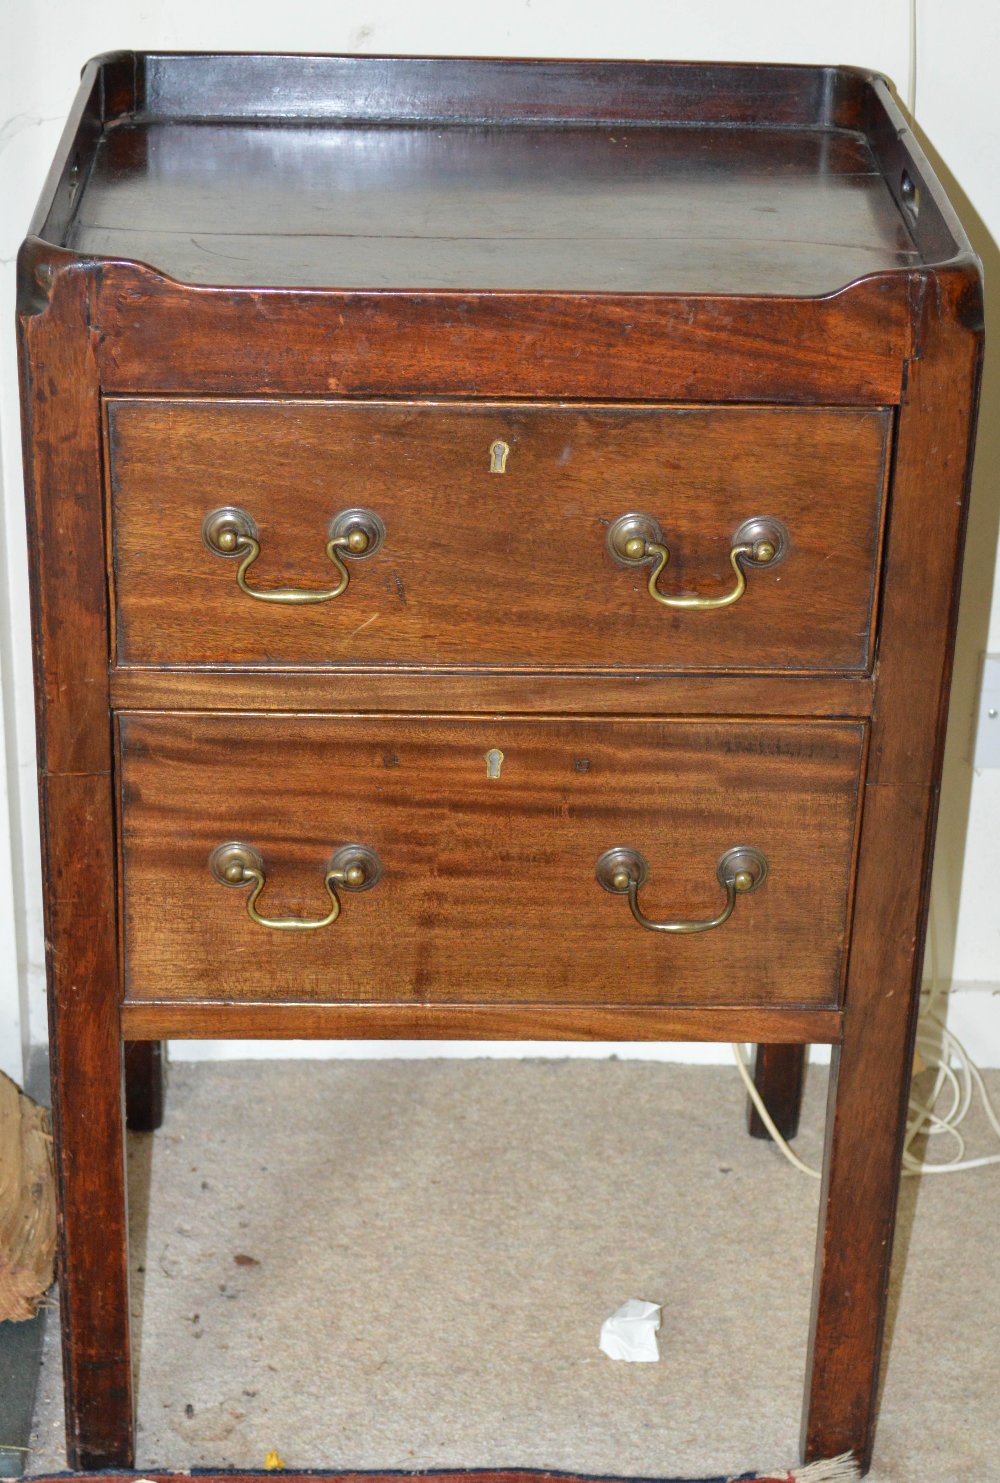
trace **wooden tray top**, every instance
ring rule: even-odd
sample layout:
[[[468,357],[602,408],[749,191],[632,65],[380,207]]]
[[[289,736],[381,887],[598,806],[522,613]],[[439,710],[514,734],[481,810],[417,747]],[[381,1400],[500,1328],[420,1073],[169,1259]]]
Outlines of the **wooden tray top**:
[[[183,283],[245,287],[815,296],[831,294],[864,276],[919,269],[958,250],[945,218],[898,162],[884,79],[850,69],[650,63],[498,62],[492,60],[118,54],[106,59],[103,115],[93,122],[69,194],[37,234],[78,254],[140,261]]]

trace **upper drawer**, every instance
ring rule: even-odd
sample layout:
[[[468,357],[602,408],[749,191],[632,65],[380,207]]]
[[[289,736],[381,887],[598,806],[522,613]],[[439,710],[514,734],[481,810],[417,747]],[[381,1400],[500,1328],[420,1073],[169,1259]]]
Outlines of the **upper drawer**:
[[[152,399],[124,398],[107,402],[113,574],[117,605],[116,662],[123,664],[325,665],[399,663],[490,666],[855,671],[869,667],[890,415],[889,410]],[[357,507],[374,512],[377,549],[359,553],[328,546],[336,517]],[[643,514],[660,528],[630,527],[640,565],[617,561],[608,543],[616,519]],[[243,527],[216,520],[228,556],[205,542],[205,518],[227,506],[244,513]],[[732,599],[726,606],[676,607],[654,600],[647,585],[657,566],[656,589],[667,598]],[[340,587],[339,595],[318,602],[266,601],[253,593],[321,596]],[[764,518],[782,539],[775,559],[762,547],[771,527],[741,528]],[[351,533],[351,517],[333,530]]]

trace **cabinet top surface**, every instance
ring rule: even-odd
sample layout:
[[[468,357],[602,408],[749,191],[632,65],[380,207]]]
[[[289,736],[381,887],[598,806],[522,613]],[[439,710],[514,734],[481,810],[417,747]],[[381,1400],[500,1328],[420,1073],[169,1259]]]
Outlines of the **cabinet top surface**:
[[[60,210],[57,188],[38,235],[80,254],[140,261],[183,283],[248,287],[675,294],[824,295],[869,274],[919,269],[929,258],[897,157],[885,158],[891,128],[879,128],[872,79],[838,69],[623,63],[532,63],[454,59],[167,56],[120,54],[90,65],[96,80],[66,150],[74,180]]]

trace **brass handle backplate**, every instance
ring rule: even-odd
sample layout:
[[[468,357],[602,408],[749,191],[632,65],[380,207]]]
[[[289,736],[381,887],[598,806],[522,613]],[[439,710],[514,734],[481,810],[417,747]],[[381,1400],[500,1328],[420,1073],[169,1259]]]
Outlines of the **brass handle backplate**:
[[[226,886],[243,887],[251,883],[252,889],[246,903],[246,910],[252,921],[261,926],[275,930],[290,931],[314,930],[331,925],[338,919],[342,907],[336,888],[356,892],[370,889],[376,885],[382,874],[381,862],[375,852],[366,846],[357,844],[344,845],[335,852],[324,875],[324,884],[331,903],[330,910],[321,918],[266,918],[257,911],[257,901],[266,884],[263,858],[256,849],[242,842],[232,841],[216,846],[209,858],[209,868],[217,881]]]
[[[202,533],[205,544],[216,556],[240,558],[236,576],[238,586],[246,595],[263,602],[298,605],[325,602],[342,595],[349,583],[350,575],[342,557],[358,559],[373,555],[385,540],[385,526],[375,511],[361,508],[347,509],[336,516],[330,524],[325,552],[339,574],[337,584],[330,589],[318,590],[291,588],[265,590],[250,587],[246,575],[261,554],[258,530],[253,519],[243,508],[224,506],[209,512],[204,519]]]
[[[627,895],[632,915],[640,925],[650,930],[679,934],[700,933],[723,925],[732,915],[738,895],[750,894],[763,884],[768,870],[767,860],[759,850],[750,846],[735,846],[725,851],[717,865],[717,878],[726,894],[725,904],[716,916],[703,920],[654,921],[646,917],[638,904],[638,892],[648,876],[648,863],[639,852],[628,847],[618,846],[605,851],[596,862],[596,879],[602,887],[613,894]]]
[[[651,597],[660,604],[673,608],[697,610],[719,609],[731,606],[743,596],[747,585],[745,562],[757,567],[775,565],[787,551],[789,541],[788,532],[782,523],[770,517],[758,517],[745,521],[733,535],[729,557],[736,581],[730,589],[717,597],[690,595],[671,596],[660,591],[657,582],[670,557],[670,551],[666,544],[659,524],[650,516],[632,513],[619,516],[610,526],[607,537],[609,551],[617,563],[627,566],[638,566],[653,561],[647,586]]]

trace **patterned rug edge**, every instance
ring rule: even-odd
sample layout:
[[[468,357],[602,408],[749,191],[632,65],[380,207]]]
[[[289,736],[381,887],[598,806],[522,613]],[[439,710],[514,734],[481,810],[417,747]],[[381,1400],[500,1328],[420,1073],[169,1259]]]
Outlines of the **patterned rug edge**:
[[[374,1483],[378,1480],[426,1479],[438,1483],[461,1483],[465,1480],[474,1480],[478,1483],[542,1483],[549,1479],[564,1483],[854,1483],[862,1475],[851,1453],[836,1458],[814,1463],[791,1470],[700,1478],[626,1478],[619,1475],[600,1475],[573,1473],[547,1469],[511,1469],[323,1470],[265,1470],[198,1468],[182,1471],[105,1470],[100,1472],[71,1472],[24,1475],[19,1483],[66,1483],[70,1479],[84,1483],[168,1483],[189,1478],[201,1483],[234,1483],[238,1479],[257,1480],[269,1479],[273,1483],[309,1483],[319,1479],[334,1479],[341,1483]]]

